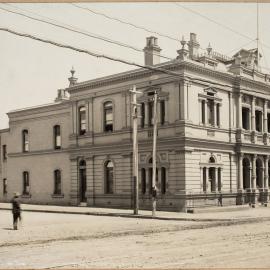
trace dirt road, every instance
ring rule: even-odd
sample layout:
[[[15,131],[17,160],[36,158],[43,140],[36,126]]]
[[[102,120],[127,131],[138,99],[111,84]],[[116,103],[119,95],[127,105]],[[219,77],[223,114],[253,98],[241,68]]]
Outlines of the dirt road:
[[[1,211],[0,228],[0,268],[78,268],[148,268],[152,267],[165,268],[188,267],[270,267],[270,221],[262,221],[237,225],[223,224],[217,222],[171,221],[134,219],[111,217],[102,217],[60,214],[53,214],[25,212],[23,216],[23,227],[18,231],[10,230],[11,214],[7,211]]]

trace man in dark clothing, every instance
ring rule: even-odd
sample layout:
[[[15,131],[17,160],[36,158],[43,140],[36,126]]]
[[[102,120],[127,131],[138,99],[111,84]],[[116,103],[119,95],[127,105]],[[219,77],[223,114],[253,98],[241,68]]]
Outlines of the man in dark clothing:
[[[17,230],[18,228],[18,219],[22,220],[21,219],[21,210],[19,198],[19,194],[17,193],[15,193],[13,199],[11,200],[12,206],[13,222],[13,226],[14,230]]]

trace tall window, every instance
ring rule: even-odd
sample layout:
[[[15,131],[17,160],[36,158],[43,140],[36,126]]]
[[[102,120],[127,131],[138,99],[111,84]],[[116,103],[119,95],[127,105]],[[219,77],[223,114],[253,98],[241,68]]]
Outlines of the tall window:
[[[146,172],[144,168],[142,168],[141,171],[141,190],[142,194],[145,194],[146,192]]]
[[[61,132],[60,127],[59,125],[55,125],[54,128],[54,148],[57,149],[61,149]]]
[[[22,133],[22,144],[23,152],[29,152],[29,137],[28,130],[23,130]]]
[[[206,179],[207,175],[207,173],[206,175],[207,171],[206,173],[207,169],[205,166],[203,169],[203,192],[207,192],[207,183],[208,179]]]
[[[108,194],[113,194],[113,180],[114,166],[112,161],[107,161],[105,164],[105,193]]]
[[[160,121],[161,125],[164,125],[165,121],[165,100],[161,100],[160,103]]]
[[[2,155],[3,161],[6,161],[7,159],[7,147],[8,146],[4,145],[2,147]]]
[[[143,102],[141,105],[141,127],[144,128],[145,124],[145,105]]]
[[[216,104],[216,123],[219,128],[220,125],[220,104]]]
[[[86,132],[86,110],[85,106],[83,106],[79,108],[79,133],[80,135],[84,135]]]
[[[256,129],[256,131],[261,132],[262,130],[262,113],[261,111],[257,111],[256,109],[255,113]]]
[[[5,177],[3,180],[3,195],[7,194],[7,180]]]
[[[153,101],[150,101],[148,104],[148,126],[153,126],[153,112],[154,106]]]
[[[165,194],[166,192],[166,170],[163,166],[161,169],[161,194]]]
[[[222,187],[221,171],[221,168],[218,168],[218,191],[221,191]]]
[[[267,123],[268,131],[266,132],[270,133],[270,115],[268,112],[267,117]]]
[[[23,195],[29,195],[30,191],[29,175],[29,172],[25,171],[23,173]]]
[[[202,100],[201,103],[201,118],[202,116],[201,121],[204,125],[206,121],[205,118],[205,104],[206,104],[205,100]]]
[[[113,131],[113,106],[112,102],[108,101],[109,102],[104,103],[104,131],[107,132]]]
[[[248,130],[250,129],[249,112],[249,109],[244,107],[242,109],[242,125],[243,129]]]
[[[210,125],[214,125],[214,104],[213,100],[208,100],[207,104],[207,108],[208,122]]]
[[[60,195],[61,193],[61,171],[59,170],[55,170],[54,173],[54,194],[56,195]]]

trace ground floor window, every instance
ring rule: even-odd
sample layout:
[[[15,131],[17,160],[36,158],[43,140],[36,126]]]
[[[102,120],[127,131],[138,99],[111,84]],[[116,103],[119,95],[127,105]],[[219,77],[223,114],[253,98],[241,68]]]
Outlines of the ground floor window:
[[[56,195],[60,195],[62,191],[61,190],[61,171],[59,170],[55,170],[54,173],[54,194]]]
[[[5,177],[3,180],[3,193],[4,195],[7,194],[7,180]]]
[[[142,168],[141,173],[141,191],[143,195],[146,193],[146,172],[144,168]]]
[[[114,167],[113,162],[109,160],[105,164],[105,193],[108,194],[113,194],[113,181]]]
[[[29,195],[30,191],[30,186],[29,177],[29,173],[28,171],[24,171],[23,174],[23,195]]]

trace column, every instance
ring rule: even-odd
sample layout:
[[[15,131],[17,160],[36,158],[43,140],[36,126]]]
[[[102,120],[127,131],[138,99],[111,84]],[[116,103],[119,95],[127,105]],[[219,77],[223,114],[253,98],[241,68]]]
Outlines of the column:
[[[164,102],[165,102],[165,124],[168,123],[169,123],[169,109],[168,111],[169,105],[168,98],[166,98]]]
[[[243,153],[239,153],[238,156],[238,190],[242,190],[243,188],[243,168],[242,164],[243,158]]]
[[[238,128],[241,129],[242,129],[242,95],[243,94],[239,93],[238,100]]]
[[[157,171],[158,179],[157,184],[159,192],[160,194],[161,192],[161,168],[158,168],[158,173]]]
[[[85,118],[86,124],[86,133],[90,132],[89,131],[89,101],[87,100],[85,104],[86,114],[85,113],[86,120]]]
[[[267,133],[268,129],[267,114],[268,102],[266,99],[264,102],[264,109],[263,113],[264,111],[263,126],[263,132],[266,133]]]
[[[180,85],[180,110],[181,120],[187,120],[188,118],[188,83],[186,82],[181,82]]]
[[[257,156],[255,153],[252,158],[252,189],[256,189],[256,162]]]
[[[203,189],[203,167],[200,167],[200,193]]]
[[[150,183],[149,178],[149,169],[147,166],[145,169],[145,178],[146,182],[145,180],[146,186],[146,194],[149,194],[149,181]]]
[[[78,205],[79,201],[78,200],[78,161],[76,156],[71,155],[70,158],[70,178],[71,176],[70,183],[70,201],[71,205]]]
[[[215,168],[215,177],[214,181],[215,179],[214,186],[214,191],[216,192],[217,191],[218,181],[218,168]]]
[[[95,200],[94,196],[95,192],[95,185],[94,181],[95,177],[94,172],[94,156],[92,155],[88,155],[90,156],[86,156],[86,178],[87,184],[86,182],[87,188],[86,193],[87,201],[87,205],[93,206],[95,204]]]
[[[269,179],[267,178],[269,178],[268,173],[269,175],[269,166],[268,168],[269,157],[267,154],[265,157],[265,172],[264,179],[265,183],[264,185],[265,189],[268,189],[269,187],[269,182],[268,184]]]
[[[205,103],[205,107],[204,105],[205,111],[205,125],[208,125],[209,124],[208,119],[208,101],[206,98]]]
[[[161,104],[159,98],[157,101],[157,123],[159,124],[160,123],[161,115],[160,116],[161,111],[160,108]]]
[[[78,103],[74,102],[72,104],[72,122],[73,132],[71,133],[76,134],[77,134],[77,104]]]
[[[256,97],[252,97],[251,110],[251,130],[254,131],[255,131],[256,127],[255,122],[255,105]]]

